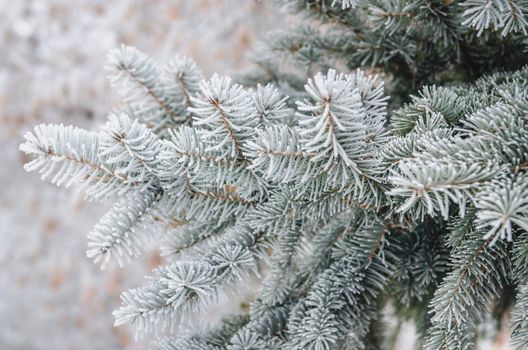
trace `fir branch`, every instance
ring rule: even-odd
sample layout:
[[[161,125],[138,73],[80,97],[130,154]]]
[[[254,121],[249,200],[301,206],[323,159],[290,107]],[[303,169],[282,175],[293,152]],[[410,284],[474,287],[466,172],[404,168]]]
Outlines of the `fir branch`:
[[[163,194],[154,192],[148,192],[146,193],[134,193],[127,196],[115,204],[113,208],[96,224],[92,232],[88,233],[88,246],[87,257],[93,259],[95,263],[101,263],[101,268],[105,268],[112,257],[115,257],[121,267],[123,265],[122,256],[129,260],[139,255],[142,248],[148,243],[153,241],[160,233],[161,229],[160,224],[155,221],[154,217],[157,206]]]
[[[453,271],[449,273],[435,292],[435,296],[431,303],[433,316],[431,320],[433,325],[425,347],[429,349],[448,349],[445,345],[438,344],[438,338],[434,335],[436,331],[453,329],[455,332],[449,332],[450,337],[457,339],[459,343],[464,344],[463,338],[464,334],[460,333],[460,329],[467,329],[469,334],[475,334],[477,325],[482,318],[484,310],[493,298],[497,297],[504,284],[504,280],[511,274],[511,264],[507,252],[507,244],[501,241],[492,246],[491,239],[485,240],[478,239],[481,232],[475,230],[464,244],[455,251],[451,262],[454,267]],[[446,344],[452,340],[442,340],[442,344]]]
[[[210,146],[207,150],[219,151],[225,156],[233,158],[243,158],[242,154],[245,140],[251,137],[253,129],[258,123],[258,119],[257,112],[248,93],[242,90],[242,87],[236,84],[232,85],[230,78],[221,78],[215,74],[209,81],[200,83],[200,93],[191,99],[195,106],[189,109],[194,115],[194,125],[200,127],[200,134],[204,141],[209,142]]]
[[[29,133],[25,135],[26,142],[19,147],[22,151],[34,157],[34,158],[24,166],[27,171],[38,171],[42,176],[42,180],[51,177],[51,183],[68,187],[74,184],[79,184],[89,198],[99,199],[106,199],[115,194],[123,194],[134,188],[138,189],[147,185],[147,181],[140,181],[120,173],[100,155],[100,138],[97,134],[69,126],[57,125],[40,125],[35,128],[34,133]]]

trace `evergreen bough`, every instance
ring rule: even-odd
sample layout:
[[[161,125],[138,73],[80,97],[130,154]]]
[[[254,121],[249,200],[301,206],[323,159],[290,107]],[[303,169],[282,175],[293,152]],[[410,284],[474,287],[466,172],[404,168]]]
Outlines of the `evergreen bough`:
[[[219,328],[178,333],[155,344],[158,349],[390,349],[391,333],[383,324],[386,308],[395,309],[395,318],[415,320],[423,349],[472,349],[483,335],[480,325],[492,316],[501,323],[510,312],[511,344],[520,349],[528,348],[528,132],[527,3],[523,0],[376,0],[294,0],[278,2],[305,17],[301,26],[269,35],[255,53],[256,67],[233,80],[215,75],[206,81],[192,59],[176,56],[163,70],[137,49],[125,46],[110,53],[109,67],[112,82],[124,96],[124,103],[98,132],[60,125],[40,125],[28,134],[20,149],[34,158],[25,167],[58,185],[76,185],[93,201],[120,199],[89,234],[88,256],[104,267],[113,260],[120,263],[140,254],[146,243],[157,239],[170,264],[157,269],[147,285],[123,293],[123,305],[114,312],[116,324],[133,323],[140,335],[177,326],[195,312],[207,308],[221,292],[229,292],[255,275],[262,280],[259,294],[251,303],[249,314],[227,318]]]

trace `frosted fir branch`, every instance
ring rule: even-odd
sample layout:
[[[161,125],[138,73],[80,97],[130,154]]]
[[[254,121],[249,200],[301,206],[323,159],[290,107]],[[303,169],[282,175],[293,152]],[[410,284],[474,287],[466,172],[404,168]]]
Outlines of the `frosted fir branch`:
[[[510,323],[510,327],[512,331],[510,343],[517,348],[520,349],[528,346],[528,286],[525,282],[521,282],[517,289],[516,302],[512,309],[512,313]]]
[[[484,235],[484,239],[491,239],[493,244],[497,239],[505,239],[512,242],[513,236],[514,224],[528,232],[528,177],[524,174],[509,178],[504,178],[491,182],[480,191],[475,199],[475,205],[477,209],[476,218],[476,228],[484,230],[488,230]]]
[[[256,260],[254,254],[249,250],[244,247],[237,245],[231,246],[224,246],[213,250],[213,253],[208,256],[208,260],[214,265],[219,272],[219,279],[222,281],[235,281],[239,280],[242,281],[247,275],[246,269],[249,269],[256,273],[257,269]],[[241,268],[242,265],[245,268]]]
[[[138,109],[145,122],[150,123],[155,127],[165,124],[167,120],[163,113],[171,114],[172,112],[161,98],[158,84],[159,74],[159,68],[154,61],[134,47],[124,45],[111,51],[108,57],[108,64],[106,68],[110,73],[110,81],[124,97],[126,102],[134,106],[133,109]]]
[[[279,69],[282,67],[268,66],[265,69],[266,72],[273,72],[277,69],[275,80],[281,82],[286,80],[282,77],[286,77],[289,82],[295,84],[304,83],[305,77],[313,75],[318,70],[326,70],[330,65],[331,59],[326,57],[324,60],[327,64],[318,61],[316,57],[323,58],[324,53],[332,55],[336,53],[331,50],[325,52],[325,48],[335,46],[339,47],[339,43],[333,43],[334,39],[341,43],[337,35],[332,38],[328,36],[323,37],[314,25],[303,25],[288,32],[272,33],[267,36],[265,46],[261,52],[269,55],[269,58],[265,56],[261,61],[265,64],[266,57],[272,62],[276,60],[277,56],[288,63],[289,69]]]
[[[282,125],[278,125],[269,127],[265,129],[257,131],[253,139],[247,143],[247,147],[246,156],[250,159],[251,163],[250,167],[262,174],[270,181],[287,183],[294,181],[305,182],[319,172],[318,163],[310,161],[311,154],[304,151],[300,142],[299,129]]]
[[[208,189],[200,190],[188,187],[188,181],[182,184],[183,189],[178,187],[176,190],[167,190],[168,199],[167,200],[167,207],[170,212],[177,213],[187,220],[195,220],[200,219],[206,221],[216,220],[219,226],[238,215],[243,216],[246,211],[254,207],[258,202],[246,199],[231,192],[229,188],[225,189],[212,188]]]
[[[371,4],[368,5],[368,17],[376,31],[382,31],[393,35],[397,32],[403,30],[405,26],[409,27],[411,26],[411,22],[417,15],[417,8],[420,3],[398,0],[394,0],[390,1],[383,1]]]
[[[507,159],[500,149],[500,142],[491,141],[483,137],[479,136],[469,138],[458,135],[453,135],[452,130],[440,129],[436,129],[434,132],[426,134],[427,138],[420,138],[420,142],[413,155],[415,159],[426,162],[449,161],[456,161],[465,162],[470,158],[473,163],[477,163],[482,165],[491,164],[505,164],[509,163],[509,159]],[[435,137],[439,135],[445,135],[445,137]]]
[[[297,271],[296,261],[300,256],[300,252],[303,248],[305,237],[304,230],[299,224],[296,228],[286,228],[276,233],[273,240],[273,251],[266,261],[270,268],[267,276],[263,279],[260,293],[261,303],[257,302],[259,304],[266,305],[261,307],[283,306],[287,303],[287,299],[294,290],[299,281],[299,279],[293,271]],[[266,325],[266,320],[260,320],[252,315],[252,323],[258,323],[260,327],[273,328],[272,325]],[[287,318],[280,323],[286,323]]]
[[[314,79],[310,79],[305,87],[313,102],[306,101],[297,103],[299,110],[307,114],[299,114],[300,119],[299,123],[301,128],[300,132],[302,145],[306,151],[315,154],[313,160],[325,159],[324,169],[328,169],[332,163],[342,161],[348,166],[358,168],[353,160],[358,149],[364,146],[366,135],[364,120],[365,112],[362,105],[359,93],[347,80],[343,74],[338,75],[335,70],[330,70],[327,75],[317,74]]]
[[[263,278],[259,295],[263,302],[269,305],[279,305],[285,303],[290,296],[295,292],[295,286],[299,279],[291,272],[295,271],[291,268],[281,270],[278,268],[272,268],[264,278]]]
[[[512,259],[514,268],[514,276],[515,280],[520,284],[518,285],[525,284],[528,280],[528,241],[528,232],[523,232],[517,236],[515,241],[513,243]]]
[[[377,210],[385,198],[384,187],[374,182],[363,179],[357,179],[356,181],[364,180],[358,184],[340,187],[333,187],[321,188],[321,183],[318,181],[312,182],[306,189],[301,191],[296,201],[296,209],[301,213],[305,213],[301,217],[306,220],[310,218],[321,219],[326,216],[332,217],[348,209],[357,208],[368,210]]]
[[[369,175],[352,170],[342,163],[334,164],[328,170],[324,170],[324,161],[313,161],[315,154],[307,152],[303,149],[298,128],[281,125],[269,127],[263,130],[258,130],[252,141],[247,143],[248,150],[245,154],[250,161],[251,167],[269,181],[286,184],[305,193],[312,191],[311,195],[314,202],[331,193],[339,193],[346,197],[349,193],[354,192],[358,201],[370,201],[369,194],[373,194],[375,201],[379,199],[379,191],[377,179],[373,180]],[[383,164],[377,160],[369,163],[371,173],[382,169]],[[366,186],[370,189],[363,194],[362,185]]]
[[[285,186],[281,186],[277,192],[269,198],[267,202],[259,204],[247,212],[246,218],[251,221],[254,227],[276,233],[286,229],[296,229],[297,224],[301,223],[301,229],[312,229],[314,225],[325,218],[333,217],[349,209],[360,208],[367,210],[376,210],[377,201],[382,199],[375,196],[367,197],[364,193],[356,192],[356,187],[341,190],[333,188],[320,191],[319,184],[314,184],[313,187],[308,187],[304,189],[289,188]]]
[[[171,328],[178,323],[182,316],[202,309],[209,300],[216,297],[215,273],[212,267],[202,262],[195,261],[191,262],[183,262],[163,267],[158,270],[159,277],[150,282],[147,286],[127,291],[121,295],[124,306],[114,312],[116,326],[130,322],[136,326],[136,336],[141,336],[148,332],[155,330],[163,330],[169,327]]]
[[[355,235],[351,235],[347,244],[348,253],[339,258],[317,277],[317,281],[307,294],[306,298],[299,303],[289,321],[288,331],[290,335],[289,344],[293,349],[316,348],[338,348],[350,341],[347,337],[356,337],[360,339],[366,335],[370,318],[374,316],[364,298],[376,298],[391,274],[391,263],[384,258],[384,246],[386,229],[378,222],[360,227]]]
[[[189,256],[199,251],[210,248],[213,244],[217,243],[218,239],[225,233],[232,223],[228,223],[219,226],[216,221],[210,222],[203,222],[188,222],[180,227],[169,231],[162,241],[160,245],[161,254],[168,257],[170,260]]]
[[[310,154],[311,161],[320,163],[319,167],[329,174],[336,187],[343,186],[347,183],[351,183],[360,188],[364,182],[379,182],[386,167],[375,157],[377,149],[389,139],[384,127],[385,115],[383,111],[386,101],[382,94],[382,86],[375,87],[374,78],[368,77],[359,72],[348,75],[338,75],[334,70],[330,70],[326,76],[319,74],[304,87],[313,99],[313,105],[306,101],[298,102],[298,107],[301,112],[310,112],[309,114],[299,113],[299,128],[300,142],[304,151]]]
[[[193,107],[189,109],[193,114],[193,124],[199,128],[202,139],[210,144],[207,150],[218,151],[224,156],[232,158],[241,158],[244,147],[244,141],[250,138],[259,121],[257,112],[251,100],[251,95],[238,84],[232,84],[231,79],[227,77],[221,77],[215,75],[208,81],[203,81],[200,85],[200,91],[196,97],[192,97]]]
[[[109,55],[109,62],[106,68],[110,73],[110,81],[124,97],[126,102],[138,117],[156,132],[163,132],[166,128],[186,122],[188,118],[186,110],[190,102],[185,97],[196,90],[196,82],[203,77],[193,62],[184,58],[174,58],[162,72],[154,61],[134,47],[122,45],[119,49],[112,50]]]
[[[271,84],[267,84],[264,86],[258,83],[256,89],[253,93],[253,102],[257,111],[260,126],[268,125],[271,122],[286,122],[288,117],[294,112],[286,106],[287,97],[283,97],[279,91]]]
[[[160,350],[224,350],[232,336],[249,321],[247,316],[230,316],[222,320],[220,325],[203,327],[206,328],[197,332],[195,324],[188,325],[183,329],[183,333],[176,337],[168,337],[156,342],[155,349]]]
[[[295,228],[284,230],[278,233],[274,243],[274,250],[270,258],[272,268],[283,270],[288,269],[292,264],[302,246],[303,240],[303,233],[300,226]]]
[[[433,113],[428,113],[424,116],[418,119],[415,124],[414,131],[418,134],[440,129],[449,128],[445,120],[444,116],[436,112],[431,112]]]
[[[257,205],[246,213],[246,219],[250,221],[253,227],[275,234],[283,230],[296,229],[297,224],[301,223],[301,230],[311,230],[317,223],[326,218],[335,216],[350,209],[359,208],[366,210],[375,210],[382,198],[380,193],[367,195],[356,186],[341,190],[333,188],[321,190],[321,183],[301,189],[290,188],[282,185],[267,202]],[[380,188],[375,188],[374,191],[380,191]]]
[[[94,183],[102,177],[117,182],[104,193],[125,195],[92,231],[88,255],[103,263],[136,256],[162,220],[186,225],[169,232],[164,248],[174,261],[159,270],[146,286],[124,293],[122,307],[115,312],[116,324],[133,323],[141,334],[170,327],[207,308],[221,292],[232,292],[258,274],[263,263],[270,268],[257,298],[252,302],[248,323],[239,324],[217,347],[230,349],[257,348],[359,348],[370,345],[369,331],[377,327],[371,322],[380,311],[374,301],[386,289],[387,297],[415,307],[419,300],[425,302],[447,268],[444,240],[447,234],[453,266],[433,300],[433,323],[426,343],[431,349],[456,347],[473,342],[475,325],[503,285],[524,282],[523,257],[518,248],[510,252],[507,239],[523,239],[526,218],[524,205],[528,138],[525,116],[528,109],[528,98],[521,92],[527,73],[496,74],[469,86],[426,87],[406,105],[390,116],[391,129],[399,136],[391,135],[386,127],[388,106],[381,81],[362,72],[317,74],[293,96],[303,96],[296,115],[292,115],[279,91],[268,84],[251,91],[218,76],[198,84],[200,74],[190,60],[175,59],[161,75],[153,63],[133,50],[122,55],[119,81],[128,87],[131,115],[113,115],[99,134],[58,127],[42,127],[43,137],[31,134],[22,148],[36,158],[33,169],[56,174],[49,163],[69,164],[56,176]],[[292,49],[307,70],[313,69],[327,50],[336,50],[339,42],[351,51],[347,67],[362,60],[388,67],[412,62],[419,50],[410,39],[418,26],[380,40],[369,27],[345,40],[333,34],[329,43],[315,30],[298,31],[277,44],[278,48]],[[339,27],[366,13],[366,2],[358,12],[344,11],[316,2],[313,10]],[[431,32],[451,21],[454,14],[438,15],[447,5],[420,13],[416,21],[431,20]],[[213,342],[198,335],[166,346],[212,347]],[[277,86],[300,89],[303,85],[283,75]],[[171,119],[155,96],[183,119]],[[140,122],[153,117],[151,126],[165,129],[152,131]],[[458,205],[459,215],[446,226],[442,219],[449,219]],[[400,0],[382,6],[404,9]],[[427,31],[419,35],[436,39],[442,35]],[[518,261],[513,272],[509,263],[511,255]],[[303,45],[308,33],[318,34]],[[390,85],[401,86],[397,76]],[[426,74],[412,69],[410,75]]]
[[[271,270],[262,282],[260,297],[265,305],[287,305],[293,296],[307,291],[314,282],[315,278],[334,261],[331,252],[336,243],[353,233],[361,219],[362,214],[355,215],[353,211],[334,216],[326,225],[302,225],[293,229],[288,228],[279,232],[274,244],[276,248],[269,259]]]
[[[341,3],[341,7],[343,10],[348,9],[352,9],[358,6],[359,1],[353,0],[333,0],[331,6],[335,6]]]
[[[260,203],[246,213],[245,219],[247,222],[251,222],[251,226],[256,229],[265,231],[273,234],[287,227],[294,227],[294,220],[295,216],[293,203],[292,192],[286,187],[280,187],[278,191],[271,195],[266,202]]]
[[[258,298],[251,303],[249,313],[250,319],[246,326],[241,331],[249,330],[253,333],[257,334],[262,338],[275,345],[283,345],[278,347],[283,349],[286,345],[283,339],[279,339],[281,334],[284,332],[292,305],[293,304],[287,302],[279,304],[268,304],[259,298]]]
[[[516,115],[514,108],[502,102],[498,102],[477,111],[468,116],[462,123],[467,131],[474,135],[477,134],[488,136],[501,135],[501,129],[507,130],[511,127],[523,127],[523,120]]]
[[[300,329],[296,330],[296,334],[292,334],[292,345],[294,349],[310,348],[326,348],[328,349],[338,347],[337,343],[342,332],[340,323],[335,314],[338,310],[346,307],[345,303],[340,299],[337,290],[331,290],[328,285],[327,289],[321,288],[320,295],[317,295],[317,300],[310,301],[316,305],[302,321],[304,325]]]
[[[161,143],[157,136],[149,129],[136,120],[133,120],[124,114],[118,115],[110,115],[109,120],[101,129],[100,156],[106,159],[107,163],[115,167],[117,173],[122,174],[139,182],[157,181],[156,170],[159,164],[158,155],[161,149]]]
[[[462,97],[454,91],[448,88],[442,87],[438,87],[434,86],[426,86],[416,95],[411,96],[412,102],[395,112],[391,119],[391,127],[398,134],[403,135],[414,129],[418,124],[422,126],[430,125],[428,127],[422,127],[423,130],[430,130],[438,128],[443,128],[454,124],[460,120],[464,113],[464,108],[465,104]]]
[[[528,298],[528,232],[524,232],[517,237],[513,244],[513,252],[512,257],[514,269],[513,270],[514,277],[517,284],[516,289],[517,293],[515,299],[515,303],[512,308],[512,313],[510,321],[510,328],[512,331],[511,340],[511,344],[518,348],[522,348],[528,345],[528,320],[527,316]]]
[[[132,193],[116,203],[110,211],[104,215],[102,219],[97,223],[92,231],[88,235],[88,244],[87,257],[94,260],[94,263],[101,264],[102,270],[106,267],[112,258],[116,259],[119,265],[123,267],[123,257],[130,261],[130,258],[139,256],[142,249],[149,243],[159,237],[163,224],[156,219],[157,211],[157,207],[162,195],[159,191],[157,192]]]
[[[525,17],[526,9],[526,5],[521,2],[510,0],[467,0],[461,3],[465,9],[462,15],[464,18],[463,25],[472,27],[476,29],[479,36],[486,30],[490,29],[496,31],[501,30],[501,35],[505,36],[511,32],[522,32],[525,36],[527,33],[527,28],[528,23]]]
[[[339,240],[346,239],[347,236],[354,233],[357,226],[358,218],[363,215],[360,210],[349,210],[351,211],[341,213],[325,224],[314,229],[315,235],[306,246],[302,253],[302,258],[297,262],[302,275],[307,277],[307,279],[312,281],[321,271],[328,267],[328,264],[332,261],[329,253]]]
[[[393,137],[379,149],[378,154],[388,166],[397,167],[398,163],[402,161],[410,160],[414,158],[428,159],[433,160],[429,158],[430,153],[434,147],[429,145],[441,145],[435,155],[435,161],[440,153],[443,157],[454,155],[446,153],[450,150],[452,142],[450,137],[453,136],[453,130],[441,128],[419,134],[414,133],[403,136],[399,136]],[[427,148],[427,152],[423,151]]]
[[[389,136],[385,126],[387,115],[387,108],[389,97],[385,95],[384,88],[384,81],[376,75],[370,75],[359,69],[346,76],[353,87],[357,89],[360,95],[361,101],[366,111],[367,116],[364,121],[367,126],[367,144],[377,146],[381,145],[388,141]]]
[[[428,350],[436,350],[440,349],[443,350],[453,349],[468,350],[474,349],[477,336],[476,330],[472,327],[466,324],[457,324],[459,325],[454,325],[449,328],[443,327],[441,326],[428,329],[427,333],[427,337],[424,342],[423,349]]]
[[[450,203],[456,203],[459,207],[461,215],[465,212],[468,201],[472,199],[475,193],[480,190],[485,182],[491,180],[501,171],[501,167],[493,164],[487,165],[481,165],[477,163],[468,164],[464,162],[422,162],[417,160],[400,163],[397,171],[390,170],[391,174],[387,179],[394,187],[388,192],[391,196],[403,199],[404,203],[399,206],[398,211],[403,213],[411,211],[418,217],[422,217],[426,214],[433,215],[438,211],[446,220],[449,215]]]
[[[403,305],[407,307],[412,307],[413,303],[425,301],[429,298],[430,289],[437,287],[441,279],[449,270],[449,251],[444,243],[445,239],[442,234],[444,227],[442,220],[436,219],[428,219],[413,229],[399,241],[393,255],[398,257],[395,263],[395,272],[393,277],[396,291],[395,296],[398,300],[397,305]]]
[[[526,150],[525,142],[528,138],[528,133],[522,111],[518,111],[514,108],[501,102],[498,102],[490,106],[477,111],[471,114],[467,119],[462,122],[464,130],[461,134],[465,136],[469,136],[473,138],[480,137],[497,148],[494,153],[500,155],[503,159],[503,163],[508,163],[512,165],[521,160],[526,158],[522,155]]]
[[[237,226],[214,248],[202,258],[194,261],[179,261],[171,265],[158,269],[158,275],[146,286],[123,293],[122,297],[123,305],[113,313],[116,318],[115,325],[131,323],[136,326],[137,336],[142,336],[146,333],[173,327],[183,319],[196,312],[202,311],[205,307],[215,300],[220,290],[228,291],[236,283],[245,281],[249,275],[258,273],[256,263],[267,246],[259,239],[262,232],[249,230],[243,226]]]
[[[451,263],[455,268],[444,279],[437,290],[431,303],[432,309],[432,327],[425,343],[427,349],[439,348],[447,350],[447,346],[436,347],[439,340],[434,334],[443,329],[449,331],[449,338],[442,340],[442,344],[453,342],[463,343],[464,335],[457,327],[467,328],[468,334],[475,334],[477,326],[482,319],[485,308],[498,296],[503,287],[504,278],[511,274],[511,264],[507,253],[508,245],[503,240],[491,246],[491,239],[485,240],[479,239],[482,232],[474,231],[468,238],[465,245],[459,246],[452,255]]]
[[[446,244],[452,249],[456,248],[462,244],[466,241],[468,236],[474,231],[474,223],[476,215],[476,208],[473,206],[469,206],[463,216],[457,216],[453,218],[449,221],[449,225],[451,233],[447,240]]]
[[[98,134],[69,126],[57,125],[41,125],[34,128],[34,133],[28,132],[25,136],[26,142],[19,146],[21,150],[34,158],[23,167],[28,171],[39,171],[43,180],[48,179],[55,185],[69,187],[73,185],[80,185],[79,190],[84,190],[88,198],[100,200],[109,198],[116,194],[121,195],[134,188],[139,189],[147,184],[132,178],[125,174],[120,173],[100,155],[101,140]]]
[[[184,116],[185,120],[181,121],[178,118],[177,122],[192,124],[192,113],[187,109],[192,106],[191,97],[199,91],[199,84],[204,78],[201,71],[193,60],[183,56],[174,56],[163,69],[160,78],[160,87],[163,94],[169,102],[172,110],[176,111],[175,114]]]
[[[257,350],[272,349],[280,349],[280,347],[273,343],[268,337],[264,337],[248,328],[245,328],[241,331],[236,333],[232,338],[227,348],[229,350],[236,350],[253,349]]]
[[[207,150],[207,143],[202,140],[199,133],[195,129],[188,127],[182,127],[176,131],[170,131],[170,141],[165,141],[165,149],[160,156],[161,161],[164,165],[159,172],[163,181],[170,181],[175,172],[185,172],[193,187],[199,190],[212,185],[221,188],[248,199],[257,199],[262,198],[267,194],[269,184],[261,177],[256,175],[249,167],[246,160],[235,159],[222,157],[219,151]]]
[[[159,157],[160,164],[157,170],[157,174],[163,188],[167,193],[169,198],[168,205],[171,211],[179,214],[188,220],[198,219],[208,221],[217,219],[219,225],[224,223],[235,215],[241,215],[248,209],[256,205],[259,197],[266,192],[266,184],[244,167],[245,161],[222,157],[213,151],[207,151],[205,145],[199,141],[199,135],[192,129],[184,127],[176,132],[171,132],[171,141],[163,141],[164,148]],[[237,183],[240,179],[238,175],[243,175],[248,184],[258,184],[262,192],[243,193],[248,187],[244,187],[244,182]],[[233,184],[229,183],[229,179],[233,179]]]

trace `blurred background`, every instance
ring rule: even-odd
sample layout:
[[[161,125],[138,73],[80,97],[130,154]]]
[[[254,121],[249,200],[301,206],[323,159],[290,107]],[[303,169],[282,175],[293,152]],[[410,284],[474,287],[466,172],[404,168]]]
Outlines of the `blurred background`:
[[[121,269],[113,265],[103,272],[85,256],[87,233],[108,208],[99,204],[85,202],[80,194],[42,182],[37,174],[28,174],[21,167],[26,160],[18,149],[24,133],[40,123],[64,123],[91,129],[101,125],[120,98],[111,88],[103,68],[109,50],[123,43],[135,46],[162,64],[166,63],[174,53],[193,57],[207,76],[215,72],[226,75],[249,65],[247,54],[255,41],[280,21],[263,2],[249,0],[0,0],[0,349],[148,349],[149,341],[135,342],[132,328],[114,327],[111,313],[120,303],[119,296],[122,291],[145,284],[144,276],[162,262],[156,251],[152,250]],[[218,310],[211,310],[211,318],[218,315]]]

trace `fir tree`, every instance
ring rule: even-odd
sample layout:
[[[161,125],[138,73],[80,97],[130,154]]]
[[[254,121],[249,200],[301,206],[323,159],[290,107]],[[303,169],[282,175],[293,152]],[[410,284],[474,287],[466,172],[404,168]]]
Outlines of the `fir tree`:
[[[111,81],[123,95],[124,103],[98,132],[57,125],[39,125],[20,148],[34,158],[25,166],[57,184],[81,188],[90,200],[109,200],[122,197],[89,234],[88,256],[104,266],[114,260],[120,263],[140,254],[146,243],[157,240],[171,263],[156,270],[146,285],[122,294],[123,305],[115,311],[116,325],[134,323],[139,335],[176,326],[195,312],[207,308],[224,290],[229,292],[254,275],[262,280],[259,294],[252,302],[248,314],[227,319],[220,328],[179,333],[158,342],[158,349],[390,349],[388,330],[382,326],[384,308],[391,304],[399,318],[416,320],[423,349],[472,349],[482,336],[480,326],[489,315],[501,320],[511,311],[512,344],[521,349],[528,347],[528,172],[528,131],[527,4],[523,1],[290,0],[282,1],[289,10],[305,17],[302,26],[270,35],[255,53],[256,67],[235,80],[215,75],[206,80],[191,59],[176,56],[163,70],[135,48],[125,46],[110,53]]]

